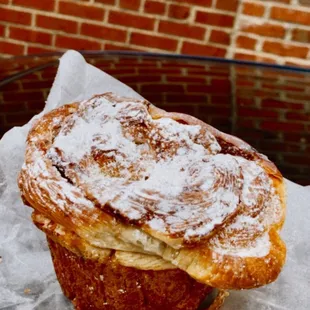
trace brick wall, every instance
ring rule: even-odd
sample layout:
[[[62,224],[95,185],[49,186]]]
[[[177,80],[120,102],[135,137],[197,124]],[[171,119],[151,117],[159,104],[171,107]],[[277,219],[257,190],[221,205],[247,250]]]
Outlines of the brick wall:
[[[186,60],[147,58],[136,58],[111,56],[106,58],[88,57],[87,61],[127,84],[157,106],[169,111],[175,111],[187,113],[195,116],[223,131],[234,134],[248,142],[275,162],[286,177],[301,184],[310,184],[310,107],[309,103],[310,77],[302,73],[271,70],[267,68],[259,68],[243,66],[227,66],[219,64],[198,62],[191,60]],[[33,73],[5,86],[0,89],[0,136],[13,126],[23,124],[43,109],[45,100],[52,85],[57,70],[58,62],[55,66]],[[13,66],[16,62],[11,60]]]
[[[238,12],[238,16],[234,31],[235,37],[234,43],[235,47],[234,57],[239,59],[258,60],[283,64],[309,66],[310,62],[309,46],[310,40],[310,0],[279,0],[273,1],[241,0]]]
[[[254,60],[304,65],[309,65],[310,19],[310,3],[306,0],[279,0],[275,1],[257,0],[32,0],[31,0],[0,0],[0,55],[11,55],[29,54],[68,49],[91,50],[130,49],[136,50],[180,53]]]

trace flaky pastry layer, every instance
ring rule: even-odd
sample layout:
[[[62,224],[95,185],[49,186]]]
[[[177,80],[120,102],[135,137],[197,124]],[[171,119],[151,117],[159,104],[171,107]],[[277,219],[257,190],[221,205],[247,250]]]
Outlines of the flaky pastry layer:
[[[81,238],[73,232],[68,230],[63,226],[54,222],[36,211],[34,211],[32,215],[32,219],[35,225],[46,234],[46,236],[77,255],[87,259],[96,261],[99,263],[105,263],[112,257],[119,264],[126,267],[130,267],[142,270],[151,270],[155,271],[172,269],[176,269],[177,267],[158,256],[136,252],[128,251],[112,250],[110,245],[110,249],[100,248],[89,244],[86,240]]]
[[[47,218],[73,232],[93,247],[157,255],[186,272],[198,281],[211,286],[223,289],[238,289],[262,286],[275,280],[279,274],[285,261],[285,246],[279,235],[285,216],[285,190],[282,176],[273,163],[239,139],[223,133],[191,116],[175,113],[168,113],[153,106],[148,102],[119,97],[107,92],[84,102],[66,105],[47,114],[35,124],[28,136],[25,163],[19,176],[19,185],[25,202]]]

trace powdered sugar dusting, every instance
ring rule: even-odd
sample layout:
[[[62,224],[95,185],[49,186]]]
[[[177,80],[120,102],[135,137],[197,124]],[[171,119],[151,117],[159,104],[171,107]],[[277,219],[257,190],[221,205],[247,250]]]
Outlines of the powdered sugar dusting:
[[[214,136],[203,127],[181,124],[169,118],[152,119],[144,103],[109,95],[103,95],[81,103],[77,112],[68,116],[63,123],[60,131],[56,136],[46,155],[68,180],[78,187],[89,201],[135,225],[141,226],[151,234],[154,231],[175,238],[180,238],[183,243],[196,243],[207,239],[212,249],[217,253],[245,256],[259,256],[269,252],[267,226],[279,219],[275,216],[269,222],[265,220],[266,214],[272,213],[270,202],[280,205],[268,176],[260,166],[241,157],[228,154],[221,154],[221,148]],[[52,186],[47,183],[41,186]]]
[[[241,198],[241,202],[243,205],[242,213],[236,216],[233,221],[224,227],[221,232],[210,239],[210,243],[211,247],[214,251],[223,255],[235,255],[243,257],[262,257],[267,255],[270,250],[270,242],[268,232],[268,226],[279,221],[281,213],[281,206],[279,198],[275,193],[270,180],[262,168],[253,162],[249,162],[242,158],[237,158],[243,170],[244,180],[243,188]]]

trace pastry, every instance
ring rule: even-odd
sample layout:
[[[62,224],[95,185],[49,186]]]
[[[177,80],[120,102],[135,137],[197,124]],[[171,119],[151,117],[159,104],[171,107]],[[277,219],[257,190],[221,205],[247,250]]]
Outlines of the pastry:
[[[189,115],[165,112],[146,101],[120,97],[111,93],[104,93],[85,101],[65,105],[48,113],[36,122],[28,135],[25,161],[19,176],[19,185],[24,203],[34,209],[33,222],[47,234],[57,276],[67,297],[73,301],[77,309],[157,309],[195,309],[212,287],[222,290],[231,289],[249,289],[265,285],[276,280],[285,262],[286,248],[279,234],[285,218],[285,193],[283,177],[274,164],[250,146],[238,138],[225,134]],[[108,272],[107,281],[100,281],[100,272]]]

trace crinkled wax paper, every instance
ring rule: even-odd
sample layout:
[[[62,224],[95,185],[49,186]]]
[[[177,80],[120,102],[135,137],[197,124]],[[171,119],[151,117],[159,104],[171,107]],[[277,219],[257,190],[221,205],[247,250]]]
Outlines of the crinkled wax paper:
[[[44,235],[31,222],[31,209],[23,205],[16,182],[18,173],[23,161],[26,136],[33,120],[24,126],[14,128],[5,134],[0,143],[0,257],[0,309],[15,310],[45,309],[62,310],[72,309],[71,305],[62,294],[54,272],[49,252]],[[282,235],[287,245],[287,263],[277,281],[265,287],[253,290],[232,292],[225,303],[223,310],[265,310],[269,309],[310,310],[310,189],[286,180],[288,194],[287,205],[287,217]],[[68,51],[60,60],[60,66],[43,113],[59,106],[76,100],[87,99],[93,95],[109,91],[115,92],[121,95],[142,98],[131,89],[100,70],[86,63],[83,57],[75,51]]]

